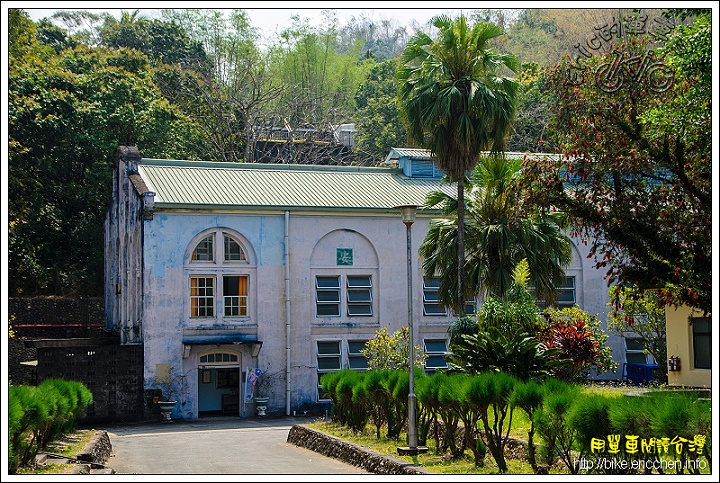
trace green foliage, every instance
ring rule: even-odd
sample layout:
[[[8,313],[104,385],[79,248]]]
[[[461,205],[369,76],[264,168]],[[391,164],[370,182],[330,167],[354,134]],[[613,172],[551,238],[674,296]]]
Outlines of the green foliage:
[[[35,457],[38,452],[43,449],[55,438],[75,428],[76,419],[84,416],[86,408],[93,402],[92,393],[82,384],[76,381],[67,381],[60,379],[47,379],[38,386],[10,386],[8,395],[9,471],[14,474],[20,466],[27,466]]]
[[[479,374],[485,372],[504,372],[522,380],[533,378],[542,379],[548,375],[550,371],[554,371],[564,366],[568,362],[559,358],[560,351],[556,349],[549,349],[537,339],[522,332],[517,332],[509,334],[503,333],[491,326],[487,331],[481,331],[473,335],[462,335],[462,342],[450,346],[450,350],[446,357],[451,370],[457,370],[473,374]]]
[[[539,337],[548,348],[560,350],[558,357],[571,360],[572,364],[564,366],[555,370],[554,375],[569,382],[586,378],[591,370],[597,373],[614,372],[618,364],[612,359],[612,350],[606,343],[608,336],[597,317],[576,307],[559,309],[555,308],[548,308],[543,311],[547,323],[541,328]]]
[[[610,301],[608,305],[611,309],[608,315],[607,323],[608,331],[624,337],[629,336],[640,339],[644,350],[653,356],[659,364],[657,371],[661,380],[667,381],[667,371],[664,363],[667,359],[666,320],[665,308],[659,303],[657,294],[621,286],[613,286],[609,290]]]
[[[360,388],[354,394],[353,402],[364,404],[369,415],[376,429],[376,437],[380,438],[380,429],[392,419],[390,412],[390,404],[392,400],[392,394],[388,386],[389,375],[387,370],[373,370],[363,373],[363,379],[362,383],[356,387]]]
[[[517,291],[525,290],[528,281],[535,287],[537,295],[550,301],[555,298],[555,289],[565,277],[564,268],[571,262],[571,241],[563,231],[567,223],[561,213],[547,214],[536,216],[523,213],[518,204],[523,195],[515,187],[514,181],[520,174],[520,160],[483,156],[466,184],[465,202],[467,217],[465,236],[466,253],[467,295],[473,297],[482,292],[487,292],[490,296],[503,297],[512,287],[515,267],[524,259],[528,262],[529,279],[516,287]],[[453,307],[457,304],[458,280],[455,275],[458,269],[457,246],[458,242],[457,199],[439,191],[430,193],[426,200],[426,207],[440,208],[443,218],[432,220],[419,251],[423,261],[423,272],[429,276],[440,276],[439,299],[445,306]]]
[[[488,372],[476,375],[436,373],[427,378],[422,371],[416,369],[416,393],[421,417],[419,428],[426,427],[425,434],[434,436],[437,455],[451,453],[453,464],[459,463],[467,450],[471,450],[476,464],[482,465],[486,451],[490,451],[500,472],[508,468],[503,451],[512,430],[517,431],[516,408],[528,415],[531,426],[528,432],[528,459],[535,473],[560,461],[572,475],[589,470],[580,466],[580,461],[595,462],[592,473],[633,474],[644,470],[640,465],[622,470],[601,464],[602,458],[610,455],[630,461],[641,457],[650,461],[663,455],[683,461],[695,461],[695,469],[710,461],[711,423],[711,403],[695,394],[685,391],[659,391],[628,395],[587,390],[580,386],[552,378],[540,383],[533,381],[522,382],[503,372]],[[330,380],[344,379],[342,391],[351,395],[350,404],[343,406],[344,422],[355,434],[360,434],[352,419],[354,414],[370,415],[381,406],[387,409],[388,439],[397,439],[407,420],[408,375],[406,371],[370,371],[353,374],[349,369],[323,377],[323,384],[328,384]],[[639,437],[657,451],[639,449],[634,453],[625,437]],[[533,449],[535,435],[539,444],[538,462]],[[382,439],[380,424],[373,432],[378,440]],[[616,447],[611,447],[612,438],[618,438]]]
[[[110,51],[79,47],[63,50],[46,60],[28,55],[12,62],[8,96],[9,108],[9,274],[13,282],[10,287],[11,295],[66,294],[100,294],[103,286],[103,223],[106,207],[111,194],[112,167],[117,146],[135,141],[145,156],[157,157],[163,154],[174,156],[189,152],[182,137],[189,128],[186,119],[161,96],[149,78],[147,58],[137,52],[128,50]]]
[[[384,327],[377,330],[374,338],[369,340],[364,348],[359,351],[367,360],[369,369],[383,369],[390,370],[401,369],[408,370],[409,366],[409,331],[407,327],[403,327],[395,331],[392,335],[387,332],[388,328]],[[427,357],[426,353],[419,344],[414,347],[415,366],[423,366]]]
[[[400,58],[400,64],[396,74],[401,117],[411,145],[429,149],[435,161],[452,182],[457,182],[457,226],[464,228],[457,230],[456,258],[457,282],[456,297],[450,306],[463,316],[465,309],[464,299],[467,295],[464,264],[458,261],[466,259],[465,241],[465,177],[477,164],[481,151],[504,152],[506,138],[514,118],[517,89],[516,80],[504,75],[504,68],[516,73],[519,64],[514,56],[497,54],[491,47],[491,42],[503,34],[502,28],[480,20],[471,26],[463,14],[454,20],[444,14],[433,18],[432,23],[439,30],[435,39],[421,31],[410,39]]]
[[[534,440],[535,429],[534,416],[535,411],[542,405],[543,399],[543,394],[541,386],[535,381],[529,380],[530,381],[520,382],[515,385],[509,399],[511,405],[525,412],[530,422],[530,427],[528,431],[527,449],[528,461],[536,474],[539,471],[536,459],[536,450]]]
[[[468,383],[468,388],[465,395],[469,405],[477,412],[484,428],[484,440],[497,464],[501,473],[507,472],[507,466],[504,450],[512,422],[513,411],[514,407],[509,403],[514,388],[519,381],[512,376],[503,372],[486,372],[473,377]]]
[[[573,404],[580,396],[581,392],[579,387],[569,385],[557,380],[551,379],[543,385],[543,405],[535,411],[533,422],[538,433],[545,443],[541,447],[541,457],[544,463],[552,466],[559,457],[573,475],[579,472],[579,463],[573,457],[573,453],[577,431],[569,424],[568,415]]]
[[[577,454],[576,458],[586,458],[592,454],[592,439],[607,440],[608,435],[615,434],[610,421],[609,412],[612,403],[611,399],[603,395],[589,394],[583,394],[575,400],[567,415],[569,426],[576,431],[576,448]]]
[[[355,96],[356,109],[352,115],[357,131],[355,138],[356,144],[353,149],[356,163],[362,165],[378,165],[383,161],[393,147],[403,146],[406,138],[406,132],[400,120],[399,109],[396,100],[397,96],[394,78],[397,63],[396,59],[388,59],[373,65],[364,81],[359,87]]]
[[[558,101],[552,105],[554,128],[564,156],[563,161],[546,163],[526,162],[522,183],[527,189],[527,203],[543,209],[555,208],[571,215],[581,234],[592,238],[591,252],[596,268],[605,269],[609,285],[619,282],[646,288],[662,288],[665,304],[683,304],[709,312],[711,308],[711,181],[710,100],[710,19],[709,15],[698,15],[692,27],[678,27],[671,31],[667,48],[658,47],[651,36],[636,35],[615,43],[606,55],[582,60],[566,58],[548,71],[548,87]],[[644,61],[649,68],[643,72],[639,64],[628,64],[627,58]],[[627,61],[614,70],[614,61]]]
[[[515,267],[513,271],[513,282],[502,297],[490,295],[477,312],[479,330],[486,330],[492,327],[505,334],[520,332],[534,334],[542,323],[542,318],[538,312],[534,297],[527,289],[527,283],[530,275],[527,259],[523,259]]]
[[[462,341],[462,335],[472,335],[477,333],[479,328],[477,320],[474,318],[466,315],[455,320],[448,329],[448,332],[450,347]]]

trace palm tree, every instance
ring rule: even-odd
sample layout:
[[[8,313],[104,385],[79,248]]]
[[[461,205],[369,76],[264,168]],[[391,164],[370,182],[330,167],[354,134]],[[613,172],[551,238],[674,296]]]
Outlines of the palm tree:
[[[491,47],[492,40],[503,34],[503,30],[496,25],[481,21],[469,26],[463,14],[455,21],[445,15],[433,17],[432,22],[439,32],[435,40],[421,31],[412,37],[403,52],[396,76],[402,118],[407,130],[410,143],[428,149],[440,168],[445,171],[451,182],[457,182],[459,208],[457,213],[459,226],[464,226],[464,188],[465,174],[477,164],[480,153],[489,150],[494,153],[504,151],[506,139],[514,117],[518,83],[512,78],[502,75],[501,70],[508,67],[513,73],[518,71],[519,63],[514,56],[496,53]],[[458,311],[464,314],[465,282],[464,264],[457,265],[458,281]],[[465,259],[464,231],[460,230],[457,240],[458,259]]]
[[[530,284],[535,287],[537,297],[552,301],[556,294],[555,287],[561,284],[565,276],[564,268],[572,261],[571,240],[562,230],[567,227],[567,219],[559,212],[523,217],[518,214],[519,193],[514,189],[516,177],[521,174],[521,160],[487,156],[482,158],[470,177],[466,186],[467,196],[464,200],[469,220],[464,229],[468,249],[465,263],[468,291],[474,294],[484,292],[502,298],[512,286],[515,268],[523,259],[527,259]],[[425,275],[440,275],[439,298],[443,305],[456,308],[459,302],[456,298],[457,288],[453,274],[458,264],[458,253],[448,247],[456,246],[458,235],[458,222],[455,216],[459,205],[456,199],[440,191],[429,193],[426,202],[427,207],[440,206],[443,218],[431,221],[425,238],[419,250]]]

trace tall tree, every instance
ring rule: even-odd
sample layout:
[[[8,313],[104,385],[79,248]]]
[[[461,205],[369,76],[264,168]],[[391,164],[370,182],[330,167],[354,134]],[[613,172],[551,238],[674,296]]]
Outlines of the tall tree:
[[[671,33],[666,47],[661,49],[651,36],[636,32],[627,42],[619,41],[607,56],[565,61],[549,70],[549,84],[558,101],[553,107],[553,117],[565,156],[561,162],[527,162],[522,182],[527,186],[528,204],[544,209],[555,208],[567,213],[577,222],[579,234],[588,234],[597,268],[606,268],[607,283],[624,282],[643,288],[662,289],[667,304],[685,304],[709,312],[711,308],[711,76],[711,21],[709,12],[699,12],[692,26],[677,26]]]
[[[531,284],[536,287],[536,296],[552,301],[555,295],[555,289],[565,277],[564,269],[571,263],[571,241],[563,231],[567,224],[561,212],[519,217],[517,204],[523,195],[514,189],[515,179],[521,175],[520,166],[522,160],[497,157],[482,157],[465,186],[467,193],[465,199],[468,221],[465,226],[467,255],[465,266],[468,290],[473,295],[486,292],[495,297],[503,297],[512,285],[516,268],[523,259],[528,261]],[[457,280],[452,274],[457,271],[458,253],[451,248],[457,245],[458,231],[457,213],[458,200],[438,190],[428,196],[427,207],[440,206],[445,218],[432,220],[419,252],[423,260],[423,270],[429,276],[439,274],[441,278],[439,292],[441,304],[458,309]]]
[[[250,23],[247,13],[243,10],[233,10],[227,14],[217,11],[191,9],[182,11],[172,10],[163,10],[163,17],[174,24],[180,25],[194,44],[201,45],[207,53],[206,68],[194,68],[198,74],[181,71],[166,70],[161,74],[163,91],[166,96],[176,98],[186,114],[195,120],[205,136],[209,150],[206,156],[214,160],[252,162],[255,158],[255,148],[260,126],[264,124],[283,89],[277,81],[271,77],[267,60],[258,48],[258,32]]]
[[[399,110],[396,102],[397,92],[394,80],[397,63],[397,59],[388,59],[375,64],[355,95],[356,109],[353,118],[357,132],[355,138],[356,144],[353,149],[356,164],[371,165],[381,163],[393,147],[403,146],[405,142],[406,132],[400,120]]]
[[[478,22],[470,26],[463,14],[454,21],[444,14],[433,19],[433,24],[439,31],[435,40],[423,32],[419,32],[412,38],[403,52],[397,74],[398,90],[402,117],[412,144],[429,149],[436,162],[457,185],[458,201],[458,227],[457,248],[458,260],[465,260],[465,219],[464,184],[466,173],[474,168],[482,151],[504,152],[507,135],[514,119],[517,82],[503,73],[502,67],[517,73],[519,66],[514,56],[498,54],[491,47],[491,41],[502,35],[503,29],[487,22]],[[466,292],[464,263],[458,263],[458,283],[457,310],[463,315]]]
[[[136,51],[124,49],[112,51],[82,47],[61,50],[56,56],[50,47],[43,51],[43,57],[27,52],[19,57],[11,56],[8,95],[9,130],[8,171],[9,268],[10,294],[14,296],[51,295],[98,295],[103,285],[103,218],[111,190],[112,167],[117,146],[129,142],[137,144],[143,154],[152,157],[192,157],[195,153],[188,152],[186,141],[194,136],[188,121],[162,97],[150,80],[147,57]]]

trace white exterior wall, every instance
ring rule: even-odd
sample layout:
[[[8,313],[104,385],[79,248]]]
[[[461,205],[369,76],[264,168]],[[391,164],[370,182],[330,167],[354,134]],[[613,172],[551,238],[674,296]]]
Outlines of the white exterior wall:
[[[197,397],[199,356],[215,346],[193,345],[188,357],[184,357],[183,334],[205,332],[211,337],[233,332],[264,343],[257,357],[252,357],[250,345],[222,346],[239,355],[239,368],[259,367],[270,384],[264,395],[270,397],[270,410],[279,411],[287,407],[287,395],[291,412],[316,399],[316,340],[360,340],[373,338],[377,329],[387,327],[390,333],[408,324],[407,293],[406,229],[398,213],[357,216],[334,213],[289,212],[290,303],[290,385],[286,386],[286,321],[284,252],[285,212],[232,214],[168,213],[156,211],[153,220],[145,221],[145,292],[144,299],[145,387],[156,387],[156,367],[169,363],[175,376],[184,375],[179,417],[196,418],[198,413]],[[247,270],[250,275],[248,317],[227,322],[222,316],[222,301],[218,296],[215,318],[194,319],[190,317],[188,257],[201,232],[216,227],[228,228],[241,235],[251,256]],[[348,271],[372,275],[373,315],[369,317],[333,317],[315,317],[315,276],[319,274],[342,274]],[[577,304],[604,321],[608,301],[606,284],[587,256],[587,246],[574,246],[573,263],[566,274],[576,277]],[[454,319],[452,315],[436,317],[423,317],[422,294],[422,268],[416,255],[413,259],[413,310],[416,345],[426,338],[445,338],[447,329]],[[431,217],[419,216],[412,228],[412,253],[417,254]],[[336,266],[336,248],[353,248],[353,266]],[[611,337],[615,357],[622,357],[622,339]]]
[[[207,350],[208,346],[193,346],[188,358],[184,358],[183,333],[202,326],[209,335],[222,334],[228,328],[263,343],[257,358],[252,357],[249,346],[242,345],[229,348],[240,356],[240,368],[259,367],[272,384],[270,407],[278,410],[286,405],[286,326],[284,264],[285,212],[274,214],[218,214],[163,213],[156,211],[153,220],[145,221],[145,292],[144,303],[145,387],[156,387],[156,367],[169,363],[175,376],[185,374],[184,388],[180,412],[181,417],[197,417],[198,356]],[[398,214],[383,214],[367,217],[325,213],[311,214],[291,212],[289,218],[290,298],[290,382],[289,393],[291,410],[298,409],[302,403],[316,401],[316,341],[331,339],[372,339],[377,329],[387,326],[390,333],[408,324],[407,293],[406,229]],[[225,322],[221,316],[210,319],[189,318],[189,276],[185,264],[197,234],[214,227],[224,227],[240,233],[248,242],[247,249],[255,254],[257,265],[251,272],[249,284],[249,316],[245,320]],[[369,317],[315,317],[315,274],[345,273],[349,270],[372,275],[373,293],[373,315]],[[444,338],[452,317],[422,317],[422,274],[417,257],[413,261],[413,277],[415,342],[419,345],[424,337]],[[430,218],[418,217],[412,229],[412,253],[417,253]],[[335,265],[336,248],[354,248],[353,266],[339,267]],[[222,314],[219,296],[215,314]]]

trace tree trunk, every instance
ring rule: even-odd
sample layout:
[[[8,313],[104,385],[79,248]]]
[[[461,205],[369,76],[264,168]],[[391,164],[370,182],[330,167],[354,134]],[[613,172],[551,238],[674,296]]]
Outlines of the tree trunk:
[[[464,267],[465,259],[465,241],[464,224],[465,213],[464,198],[464,174],[458,178],[458,207],[457,211],[458,215],[458,303],[458,312],[461,318],[465,315],[465,306],[464,302],[465,292],[465,271]]]

